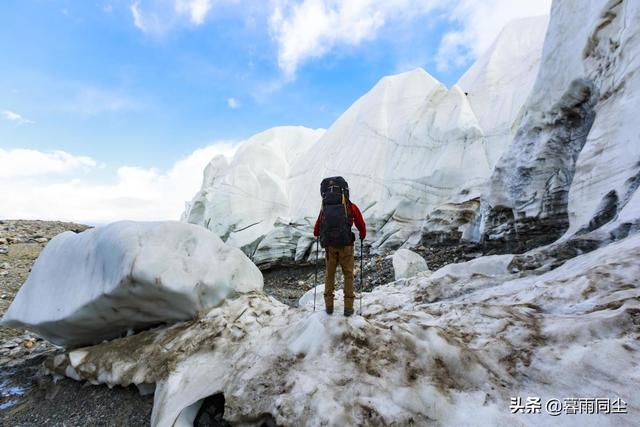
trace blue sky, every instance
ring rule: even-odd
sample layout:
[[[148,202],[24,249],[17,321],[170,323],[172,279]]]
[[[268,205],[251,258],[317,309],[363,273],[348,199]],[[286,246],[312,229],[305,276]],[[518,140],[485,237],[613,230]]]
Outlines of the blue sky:
[[[327,128],[346,108],[384,76],[421,66],[448,86],[454,83],[482,50],[486,49],[504,24],[512,18],[543,13],[549,8],[548,1],[466,0],[296,0],[243,1],[237,0],[9,0],[2,3],[0,17],[0,165],[10,163],[16,168],[20,161],[32,162],[48,158],[56,164],[42,167],[42,173],[0,172],[0,185],[18,177],[21,185],[61,184],[73,179],[84,185],[115,185],[122,166],[162,176],[199,149],[223,141],[238,141],[267,128],[280,125],[301,125]],[[29,215],[28,203],[20,210],[0,209],[0,216]],[[71,219],[92,220],[71,215]]]

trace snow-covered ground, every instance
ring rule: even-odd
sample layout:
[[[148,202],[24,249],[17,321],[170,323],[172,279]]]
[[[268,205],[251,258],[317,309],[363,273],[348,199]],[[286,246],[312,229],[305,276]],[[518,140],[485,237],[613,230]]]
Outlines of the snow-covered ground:
[[[640,410],[637,394],[640,372],[640,234],[572,259],[552,271],[513,271],[509,256],[448,266],[427,277],[393,283],[364,294],[363,315],[350,318],[325,315],[320,304],[315,314],[309,301],[296,310],[261,294],[247,294],[231,300],[192,321],[62,354],[48,366],[51,370],[95,383],[122,385],[138,384],[144,389],[156,384],[152,425],[171,426],[179,419],[187,425],[206,396],[225,393],[225,419],[233,423],[253,423],[268,414],[280,425],[406,425],[410,424],[467,425],[636,425]],[[549,399],[567,399],[620,398],[626,403],[626,414],[574,415],[570,412],[555,416],[546,413]],[[541,398],[541,413],[512,413],[511,398]]]

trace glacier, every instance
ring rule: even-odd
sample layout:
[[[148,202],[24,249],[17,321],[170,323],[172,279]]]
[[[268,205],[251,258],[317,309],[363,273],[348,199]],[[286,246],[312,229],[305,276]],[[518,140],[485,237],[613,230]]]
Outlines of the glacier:
[[[596,1],[583,2],[573,0],[566,2],[554,2],[549,25],[556,31],[550,31],[546,39],[540,71],[525,107],[525,115],[513,141],[495,168],[483,201],[481,222],[486,224],[484,234],[488,240],[519,240],[521,236],[541,236],[541,243],[548,243],[562,236],[564,240],[601,230],[592,237],[600,242],[609,239],[606,233],[614,233],[614,239],[624,237],[633,229],[638,229],[640,214],[636,189],[640,184],[640,145],[638,141],[638,128],[634,115],[640,102],[640,53],[639,32],[632,23],[640,20],[640,5],[636,2],[612,1],[608,2]]]
[[[230,162],[223,156],[218,156],[210,161],[204,172],[202,188],[187,205],[182,217],[183,221],[200,225],[211,230],[232,246],[243,248],[248,255],[253,255],[262,239],[273,229],[274,223],[289,214],[289,204],[288,177],[293,164],[324,132],[324,129],[313,130],[302,127],[291,126],[274,128],[260,133],[241,143],[236,153]]]
[[[620,0],[554,1],[550,16],[523,19],[507,26],[492,46],[452,88],[446,88],[422,69],[384,78],[325,130],[278,127],[248,139],[232,160],[214,158],[205,171],[203,186],[185,210],[182,224],[212,235],[204,227],[250,256],[240,259],[254,270],[243,290],[171,325],[147,329],[133,335],[67,351],[47,360],[45,368],[49,373],[109,386],[135,386],[154,391],[153,426],[191,425],[209,396],[225,395],[225,420],[240,425],[275,423],[279,425],[537,425],[634,426],[640,415],[636,389],[640,381],[640,151],[638,125],[632,115],[639,105],[640,3]],[[255,266],[303,261],[314,256],[312,226],[320,206],[318,185],[323,175],[345,175],[371,229],[371,249],[383,253],[404,246],[454,243],[464,239],[511,248],[523,244],[516,253],[485,256],[386,284],[361,294],[363,311],[350,318],[323,313],[322,286],[317,287],[315,313],[313,288],[292,308],[261,292],[263,278]],[[551,416],[545,410],[544,402],[576,398],[624,399],[626,413]],[[522,413],[509,407],[513,398],[539,397],[543,405],[539,413]]]
[[[341,174],[349,182],[352,200],[360,207],[371,233],[373,249],[381,251],[393,249],[418,239],[425,224],[437,223],[439,227],[429,227],[430,231],[460,235],[467,234],[474,215],[455,207],[466,204],[477,208],[483,188],[500,156],[504,151],[522,116],[522,108],[537,73],[548,17],[542,16],[515,21],[506,27],[486,54],[450,90],[422,69],[384,78],[343,113],[326,132],[306,130],[310,135],[317,136],[314,142],[284,129],[272,139],[281,141],[268,152],[259,135],[248,140],[231,162],[234,167],[228,171],[222,166],[207,167],[204,186],[185,212],[182,220],[205,226],[218,234],[230,244],[241,248],[260,266],[304,261],[314,256],[312,228],[320,208],[319,184],[323,177]],[[256,162],[245,153],[249,151],[267,158],[282,158],[281,147],[291,150],[294,145],[297,149],[290,156],[290,161],[269,166],[267,162],[259,163],[271,186],[237,183],[239,170],[254,170]],[[280,200],[263,211],[250,213],[228,201],[230,192],[236,192],[262,206],[265,198]],[[445,221],[442,216],[451,217],[454,211],[462,221]],[[216,175],[220,185],[211,185],[211,175]],[[225,225],[208,222],[212,216]],[[201,215],[208,209],[216,215]],[[237,238],[240,233],[246,234],[247,238]],[[278,179],[270,178],[278,171]],[[232,231],[227,222],[235,225]]]

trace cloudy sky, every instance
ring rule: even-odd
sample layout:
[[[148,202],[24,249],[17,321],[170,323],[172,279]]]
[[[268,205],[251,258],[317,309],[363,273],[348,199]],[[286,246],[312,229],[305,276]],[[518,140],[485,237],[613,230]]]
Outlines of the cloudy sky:
[[[514,18],[548,13],[551,0],[69,0],[5,0],[0,9],[0,218],[60,219],[99,223],[122,219],[177,219],[185,203],[199,188],[202,169],[215,154],[232,155],[238,142],[260,131],[280,124],[329,128],[336,117],[383,76],[422,67],[446,85],[454,84],[480,53],[489,46],[505,23]]]

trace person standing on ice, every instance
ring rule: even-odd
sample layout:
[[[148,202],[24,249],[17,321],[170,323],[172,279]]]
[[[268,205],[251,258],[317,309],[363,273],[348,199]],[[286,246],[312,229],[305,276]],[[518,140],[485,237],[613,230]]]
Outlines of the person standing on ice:
[[[349,200],[349,188],[343,177],[324,178],[321,184],[322,207],[314,227],[314,236],[319,239],[322,246],[325,250],[325,262],[326,266],[324,295],[326,311],[329,315],[333,313],[335,279],[335,274],[339,263],[344,277],[344,316],[351,316],[354,311],[354,247],[355,235],[351,230],[354,223],[358,230],[361,242],[366,236],[366,226],[359,208]]]

